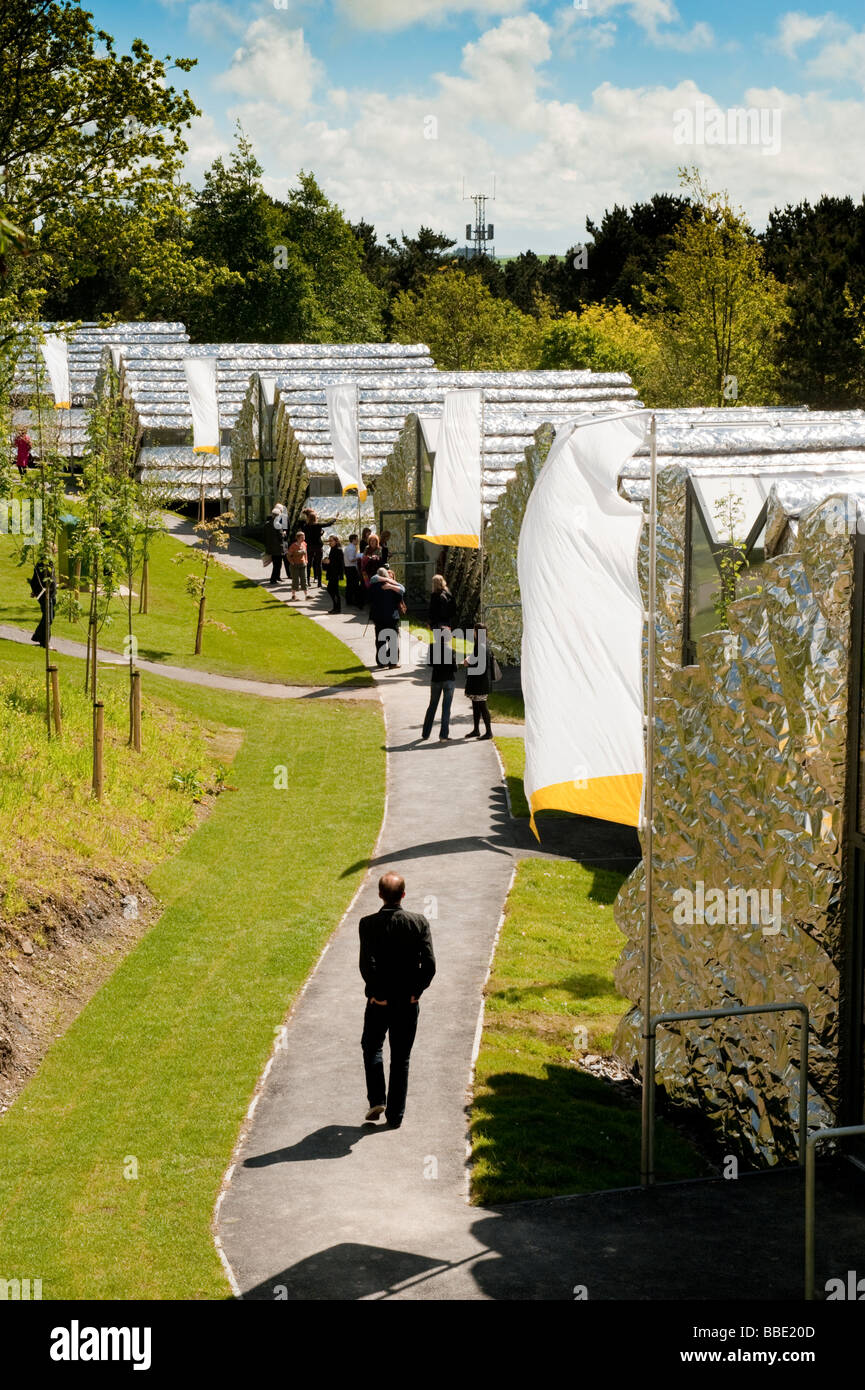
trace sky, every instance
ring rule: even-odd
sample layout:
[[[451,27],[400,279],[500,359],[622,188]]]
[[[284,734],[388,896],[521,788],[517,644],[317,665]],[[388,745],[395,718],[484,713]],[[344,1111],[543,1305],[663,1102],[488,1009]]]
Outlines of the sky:
[[[138,36],[157,54],[197,58],[196,68],[171,80],[188,89],[202,113],[189,132],[188,178],[197,186],[214,157],[229,153],[238,120],[254,145],[269,193],[284,198],[302,168],[310,171],[351,220],[373,222],[380,236],[414,234],[422,224],[461,240],[474,210],[463,194],[496,192],[487,209],[498,255],[560,253],[585,239],[587,217],[598,222],[606,209],[679,189],[679,168],[698,164],[712,189],[725,189],[759,229],[773,208],[828,193],[861,199],[865,185],[865,17],[861,1],[798,11],[774,0],[679,0],[551,0],[216,0],[87,0],[96,24],[113,35],[121,52]],[[753,111],[747,122],[728,112]]]

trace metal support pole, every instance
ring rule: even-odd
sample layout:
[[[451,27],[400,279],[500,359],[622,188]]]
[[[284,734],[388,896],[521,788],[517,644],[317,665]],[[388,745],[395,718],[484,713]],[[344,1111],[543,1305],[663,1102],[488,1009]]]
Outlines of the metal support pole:
[[[814,1301],[815,1263],[816,1182],[816,1149],[818,1144],[827,1139],[865,1135],[865,1125],[823,1129],[815,1132],[807,1141],[805,1171],[805,1301]]]
[[[485,618],[484,595],[484,575],[485,559],[484,536],[484,474],[485,452],[485,391],[481,388],[480,439],[480,448],[479,515],[479,554],[480,576],[479,601],[479,621],[482,626]]]
[[[641,1185],[646,1188],[654,1183],[653,1135],[654,1129],[655,1044],[651,1027],[652,995],[653,850],[655,681],[656,638],[657,467],[657,421],[653,413],[650,428],[651,465],[650,470],[647,648],[646,709],[645,727],[646,749],[646,776],[644,798],[644,845],[645,917],[643,939],[642,1016],[643,1022],[643,1062],[641,1156]]]
[[[806,1164],[809,1049],[809,1011],[807,1006],[797,1001],[788,1001],[754,1005],[662,1014],[649,1018],[649,1032],[647,1052],[647,1065],[651,1068],[643,1082],[650,1079],[652,1096],[651,1115],[652,1126],[648,1136],[648,1181],[644,1186],[654,1184],[654,1086],[657,1027],[664,1024],[794,1011],[802,1015],[800,1035],[799,1106],[798,1141],[799,1167]]]

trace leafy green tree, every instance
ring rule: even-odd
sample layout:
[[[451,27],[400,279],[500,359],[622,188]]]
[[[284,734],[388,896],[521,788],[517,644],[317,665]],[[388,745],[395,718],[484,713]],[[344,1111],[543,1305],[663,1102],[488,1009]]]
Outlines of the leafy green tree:
[[[709,192],[697,170],[681,171],[695,204],[673,234],[673,249],[659,269],[656,288],[644,288],[643,299],[659,349],[658,405],[679,406],[691,405],[720,406],[741,402],[771,404],[778,400],[779,384],[775,362],[779,336],[788,314],[784,287],[765,269],[762,251],[743,214],[731,206],[727,194]]]
[[[59,292],[74,281],[79,268],[77,258],[57,256],[63,244],[62,228],[76,223],[89,204],[122,207],[145,187],[169,189],[181,169],[186,146],[181,133],[198,111],[187,92],[178,93],[168,84],[168,61],[154,58],[142,40],[133,41],[130,54],[117,55],[112,37],[92,26],[92,15],[71,0],[7,0],[0,8],[0,163],[3,167],[0,215],[15,224],[32,242],[30,255],[17,258],[4,290],[20,297],[29,291],[38,297],[48,286]],[[188,73],[195,61],[177,58],[173,68]]]
[[[265,193],[261,180],[263,171],[246,136],[238,129],[235,149],[227,161],[219,157],[205,175],[204,188],[195,196],[190,228],[194,253],[213,269],[217,280],[210,292],[194,294],[187,302],[186,319],[192,336],[200,341],[306,341],[314,330],[318,309],[312,271],[288,235],[284,209]]]
[[[404,292],[397,296],[393,309],[394,341],[427,343],[437,366],[445,370],[502,369],[528,368],[536,364],[541,338],[547,324],[523,313],[507,301],[496,299],[479,276],[447,266],[427,277],[419,292]]]
[[[641,286],[647,277],[651,279],[673,247],[674,234],[689,210],[689,199],[667,194],[656,194],[647,202],[634,204],[630,209],[617,205],[604,213],[599,224],[587,218],[587,229],[592,239],[586,247],[586,264],[584,269],[573,269],[572,262],[577,248],[571,248],[564,260],[570,271],[567,281],[570,288],[571,301],[567,303],[564,295],[558,300],[562,308],[575,309],[584,303],[622,304],[628,311],[640,313],[642,307]]]
[[[587,306],[579,315],[570,313],[551,323],[541,342],[538,366],[544,369],[584,369],[600,372],[626,372],[630,374],[643,400],[650,405],[654,403],[659,365],[658,345],[651,328],[645,319],[637,318],[620,305],[607,306],[599,304]]]
[[[782,398],[788,402],[810,404],[821,408],[848,407],[862,403],[863,352],[851,330],[849,302],[865,300],[865,198],[854,204],[853,198],[823,196],[813,206],[807,201],[772,212],[761,240],[768,268],[786,285],[791,316],[782,328],[779,346],[779,368]]]
[[[381,341],[384,294],[372,283],[363,270],[363,249],[354,231],[337,206],[327,199],[311,173],[300,171],[297,188],[290,192],[286,203],[277,205],[283,212],[284,244],[295,252],[311,276],[314,299],[311,309],[311,317],[304,340],[342,342]]]

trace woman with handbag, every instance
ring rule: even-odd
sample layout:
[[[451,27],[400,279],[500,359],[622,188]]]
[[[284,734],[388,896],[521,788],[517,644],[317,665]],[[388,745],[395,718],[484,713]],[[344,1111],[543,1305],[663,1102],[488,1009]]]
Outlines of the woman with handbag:
[[[463,665],[469,668],[466,678],[465,691],[472,705],[473,728],[464,737],[468,738],[477,737],[484,739],[492,739],[491,722],[488,701],[494,681],[501,678],[501,671],[487,643],[487,627],[480,623],[474,629],[474,648],[472,657],[464,659]],[[484,723],[485,733],[480,735],[481,719]]]

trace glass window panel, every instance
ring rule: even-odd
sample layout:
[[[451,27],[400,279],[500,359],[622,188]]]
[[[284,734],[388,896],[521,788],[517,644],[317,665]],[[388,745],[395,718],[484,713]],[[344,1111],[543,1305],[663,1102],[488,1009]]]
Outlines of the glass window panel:
[[[697,640],[707,633],[718,629],[719,623],[713,601],[720,587],[720,575],[708,543],[698,507],[692,497],[691,502],[691,541],[689,561],[689,642],[686,656],[689,663],[695,660],[695,648]]]
[[[766,496],[756,477],[721,475],[716,476],[694,475],[691,480],[712,542],[717,545],[729,543],[731,538],[739,542],[746,540],[758,517]]]

